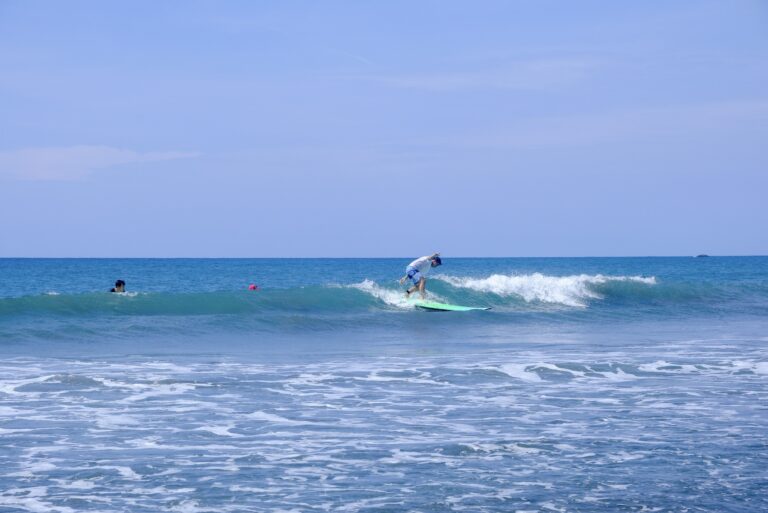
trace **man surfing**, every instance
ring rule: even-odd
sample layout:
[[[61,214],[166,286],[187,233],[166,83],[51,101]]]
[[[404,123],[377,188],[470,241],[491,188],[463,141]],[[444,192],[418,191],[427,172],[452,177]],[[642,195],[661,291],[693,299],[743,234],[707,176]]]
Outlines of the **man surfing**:
[[[406,297],[409,297],[411,293],[417,290],[419,291],[422,299],[425,299],[425,288],[426,280],[425,276],[432,267],[436,267],[443,264],[438,252],[430,256],[423,256],[411,262],[406,268],[406,275],[400,279],[400,285],[404,284],[408,279],[414,284],[406,292]]]

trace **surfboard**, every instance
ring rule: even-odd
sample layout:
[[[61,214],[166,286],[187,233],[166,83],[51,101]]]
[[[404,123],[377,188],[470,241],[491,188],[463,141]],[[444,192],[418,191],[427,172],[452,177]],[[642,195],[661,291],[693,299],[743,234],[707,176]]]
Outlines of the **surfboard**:
[[[411,300],[410,302],[417,308],[432,311],[465,311],[486,310],[490,310],[490,307],[472,307],[448,304],[424,300]]]

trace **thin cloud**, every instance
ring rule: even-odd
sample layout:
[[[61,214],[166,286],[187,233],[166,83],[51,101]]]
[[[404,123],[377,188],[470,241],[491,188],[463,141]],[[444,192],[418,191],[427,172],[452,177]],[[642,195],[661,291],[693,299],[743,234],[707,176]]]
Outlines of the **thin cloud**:
[[[578,116],[537,118],[520,121],[516,127],[501,133],[489,134],[478,134],[451,140],[449,144],[473,147],[503,148],[558,147],[612,142],[647,137],[668,136],[722,130],[726,127],[731,129],[746,122],[754,121],[761,122],[768,121],[768,100],[753,100],[715,103],[687,106],[661,107],[629,110]]]
[[[121,165],[175,160],[198,157],[200,153],[171,151],[161,152],[142,152],[106,146],[78,145],[80,146],[62,147],[28,148],[11,151],[0,152],[0,176],[20,180],[77,180],[95,172]]]
[[[434,91],[454,91],[488,89],[550,90],[580,82],[592,74],[597,67],[597,63],[585,60],[535,60],[509,64],[500,70],[476,70],[411,74],[366,76],[357,78],[372,81],[398,88]]]

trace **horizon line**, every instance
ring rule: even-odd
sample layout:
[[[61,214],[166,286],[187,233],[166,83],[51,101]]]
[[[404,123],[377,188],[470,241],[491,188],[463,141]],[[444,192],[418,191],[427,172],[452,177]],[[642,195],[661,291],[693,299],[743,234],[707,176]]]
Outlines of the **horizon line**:
[[[345,259],[349,260],[402,259],[414,258],[412,254],[408,256],[275,256],[135,256],[124,257],[116,256],[0,256],[0,260],[27,259],[75,260],[79,259],[106,260],[146,260],[150,259],[161,260],[241,260],[245,259],[254,260],[278,259],[291,260],[300,260]],[[768,257],[768,254],[713,254],[681,255],[582,255],[560,256],[545,255],[533,256],[488,256],[466,255],[449,256],[448,259],[474,259],[478,258],[491,259],[520,259],[543,258],[703,258],[763,257]]]

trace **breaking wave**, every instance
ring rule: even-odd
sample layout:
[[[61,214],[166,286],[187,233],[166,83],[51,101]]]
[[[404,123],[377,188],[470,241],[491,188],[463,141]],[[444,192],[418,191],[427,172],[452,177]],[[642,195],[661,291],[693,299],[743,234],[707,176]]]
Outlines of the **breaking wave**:
[[[576,307],[586,307],[589,301],[604,299],[607,290],[600,287],[612,283],[624,283],[637,284],[643,287],[653,286],[657,284],[656,277],[630,276],[578,275],[558,277],[536,273],[527,275],[505,275],[495,274],[485,278],[476,278],[445,276],[439,278],[455,287],[493,294],[503,297],[516,296],[527,302],[535,302],[550,303]]]

